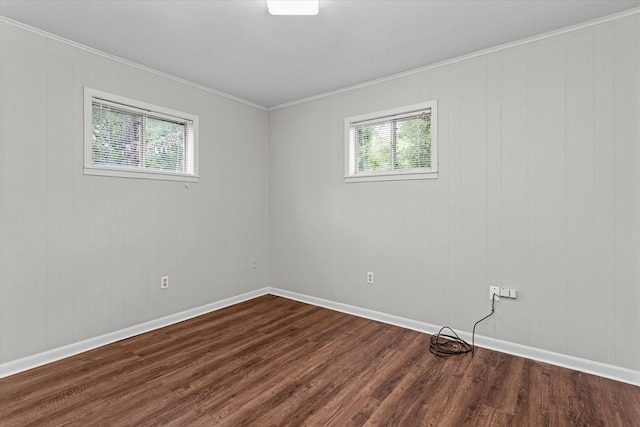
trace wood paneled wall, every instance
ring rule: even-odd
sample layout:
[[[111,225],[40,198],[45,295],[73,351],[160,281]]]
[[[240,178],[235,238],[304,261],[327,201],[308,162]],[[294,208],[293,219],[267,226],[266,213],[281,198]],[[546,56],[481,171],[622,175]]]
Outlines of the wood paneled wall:
[[[0,362],[7,362],[267,286],[268,112],[127,63],[83,49],[3,21],[0,25],[1,91],[1,241]],[[187,188],[180,182],[83,176],[83,87],[86,86],[195,114],[200,116],[200,181]],[[160,276],[170,275],[170,289],[160,290]],[[257,259],[258,269],[252,269],[252,260]]]
[[[632,337],[640,337],[640,216],[639,67],[640,13],[469,57],[407,75],[270,111],[270,286],[470,332],[473,323],[489,311],[488,287],[494,285],[518,289],[519,299],[499,302],[496,315],[477,328],[480,334],[515,343],[640,371],[640,341]],[[438,99],[439,131],[439,176],[438,180],[347,184],[343,182],[344,146],[342,125],[344,117]],[[376,284],[366,285],[366,271],[375,272]]]

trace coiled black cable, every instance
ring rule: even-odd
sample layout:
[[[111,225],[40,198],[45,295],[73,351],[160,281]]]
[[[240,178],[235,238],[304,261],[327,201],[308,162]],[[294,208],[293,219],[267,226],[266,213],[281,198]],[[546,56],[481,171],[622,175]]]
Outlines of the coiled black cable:
[[[433,354],[440,357],[447,357],[459,354],[474,353],[475,351],[475,329],[478,324],[489,317],[494,314],[495,308],[495,299],[496,295],[495,292],[492,296],[491,312],[474,324],[472,332],[472,344],[470,345],[464,340],[459,337],[450,327],[446,326],[441,328],[437,334],[431,337],[429,350]],[[453,335],[441,333],[448,329]]]

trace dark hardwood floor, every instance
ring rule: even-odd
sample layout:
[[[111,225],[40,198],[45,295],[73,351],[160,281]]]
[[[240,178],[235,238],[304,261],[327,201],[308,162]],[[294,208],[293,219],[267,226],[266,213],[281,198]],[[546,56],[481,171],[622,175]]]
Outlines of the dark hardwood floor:
[[[475,353],[443,359],[430,354],[428,335],[268,295],[0,380],[0,426],[52,425],[105,426],[197,425],[314,426],[464,426],[567,426],[640,426],[640,388],[606,379],[480,348]]]

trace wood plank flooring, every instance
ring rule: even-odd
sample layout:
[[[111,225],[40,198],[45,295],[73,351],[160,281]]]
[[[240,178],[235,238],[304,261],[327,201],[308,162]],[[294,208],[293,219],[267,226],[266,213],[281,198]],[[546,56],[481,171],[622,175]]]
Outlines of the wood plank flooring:
[[[268,295],[0,380],[0,426],[52,425],[103,426],[430,426],[640,426],[640,387],[479,348],[475,353],[443,359],[430,354],[428,335],[277,297]]]

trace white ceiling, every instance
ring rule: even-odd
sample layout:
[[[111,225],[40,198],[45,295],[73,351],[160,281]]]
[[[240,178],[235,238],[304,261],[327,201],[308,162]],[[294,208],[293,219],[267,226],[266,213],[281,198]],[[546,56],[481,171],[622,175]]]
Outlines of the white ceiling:
[[[111,0],[0,0],[0,15],[73,41],[217,90],[265,107],[271,107],[435,63],[458,56],[640,6],[640,0],[470,0],[320,0],[320,13],[316,16],[270,16],[264,0],[199,0],[195,1]]]

